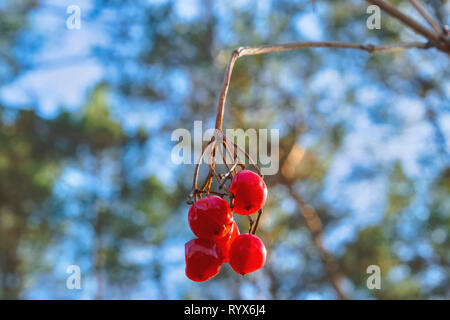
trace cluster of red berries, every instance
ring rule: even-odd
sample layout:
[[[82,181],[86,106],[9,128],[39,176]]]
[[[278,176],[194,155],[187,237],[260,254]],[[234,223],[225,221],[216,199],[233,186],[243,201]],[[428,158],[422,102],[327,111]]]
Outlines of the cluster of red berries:
[[[192,231],[198,238],[185,243],[186,274],[189,279],[199,282],[208,280],[218,274],[224,262],[228,262],[234,271],[242,275],[248,274],[261,268],[265,264],[266,256],[266,249],[261,239],[252,234],[240,234],[236,223],[233,219],[232,211],[227,201],[218,196],[208,196],[195,202],[189,210],[188,219],[189,225]],[[247,170],[241,170],[234,176],[229,190],[233,195],[231,200],[234,212],[243,215],[248,215],[256,212],[264,206],[267,196],[267,188],[262,178],[254,172]]]

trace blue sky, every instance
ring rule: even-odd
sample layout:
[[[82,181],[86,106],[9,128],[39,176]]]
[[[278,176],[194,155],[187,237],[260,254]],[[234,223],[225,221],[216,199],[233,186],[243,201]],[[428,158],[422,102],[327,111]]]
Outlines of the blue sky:
[[[64,9],[74,1],[45,1],[41,8],[31,13],[31,29],[35,32],[45,36],[45,40],[40,51],[32,57],[32,61],[38,66],[23,74],[11,84],[0,88],[0,98],[4,103],[21,108],[27,106],[32,101],[37,101],[39,105],[37,109],[41,116],[48,117],[54,116],[62,105],[70,110],[78,108],[84,101],[87,90],[91,89],[104,75],[102,64],[95,60],[91,52],[94,46],[104,44],[108,37],[97,27],[88,23],[83,23],[81,30],[67,30],[66,25],[67,15]],[[76,1],[82,9],[82,17],[90,8],[90,1]]]

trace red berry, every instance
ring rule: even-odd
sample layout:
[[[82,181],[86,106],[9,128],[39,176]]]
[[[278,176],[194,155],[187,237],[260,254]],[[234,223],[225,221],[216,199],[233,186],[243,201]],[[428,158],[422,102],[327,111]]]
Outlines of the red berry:
[[[234,176],[229,190],[234,194],[233,201],[233,211],[238,214],[245,215],[253,214],[263,207],[267,198],[267,188],[262,178],[257,174],[249,170],[242,170]]]
[[[188,278],[193,281],[200,282],[208,280],[217,275],[221,268],[223,261],[223,256],[218,245],[215,244],[213,240],[207,239],[193,239],[185,244],[185,258],[186,266],[185,273]]]
[[[216,243],[220,248],[224,257],[224,262],[228,262],[229,260],[229,253],[231,245],[235,239],[239,236],[239,232],[238,227],[235,221],[233,221],[233,224],[231,229],[228,234],[223,237],[224,238],[216,239],[215,241]]]
[[[238,236],[232,244],[230,250],[229,259],[229,263],[233,270],[237,273],[244,275],[250,273],[259,269],[264,266],[266,259],[266,249],[262,241],[257,236],[250,234],[243,234]]]
[[[233,222],[233,216],[231,210],[227,201],[217,196],[208,196],[208,197],[201,199],[193,204],[189,210],[188,219],[189,225],[193,233],[199,238],[214,239],[224,237],[231,229]]]

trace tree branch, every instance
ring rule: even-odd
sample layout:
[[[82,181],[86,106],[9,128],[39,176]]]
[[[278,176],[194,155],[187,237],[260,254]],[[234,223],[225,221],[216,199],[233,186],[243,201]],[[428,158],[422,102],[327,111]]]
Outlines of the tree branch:
[[[341,300],[347,300],[348,298],[341,288],[341,280],[342,276],[336,262],[326,249],[324,247],[322,241],[322,223],[315,210],[311,207],[306,205],[298,194],[294,190],[292,183],[284,181],[284,183],[287,187],[291,196],[295,201],[301,213],[305,220],[307,228],[310,230],[315,245],[319,251],[322,261],[327,271],[329,280]]]
[[[421,15],[429,24],[435,31],[437,34],[441,34],[442,33],[442,29],[434,19],[429,16],[425,10],[417,0],[408,0],[410,3]]]
[[[239,47],[233,51],[225,71],[225,73],[219,97],[218,108],[216,119],[215,128],[219,130],[222,130],[225,103],[228,90],[234,65],[238,58],[244,56],[264,54],[269,53],[311,48],[330,48],[353,49],[365,51],[371,53],[376,53],[397,51],[411,48],[426,49],[432,47],[432,43],[416,42],[409,42],[386,45],[359,44],[344,42],[321,41],[323,42],[298,42],[276,45],[255,46]]]

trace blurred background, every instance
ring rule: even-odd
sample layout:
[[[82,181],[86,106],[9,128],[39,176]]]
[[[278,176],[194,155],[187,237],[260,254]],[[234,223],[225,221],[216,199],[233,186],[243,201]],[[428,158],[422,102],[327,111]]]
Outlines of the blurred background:
[[[202,120],[204,129],[214,127],[217,101],[225,67],[232,50],[238,46],[328,40],[378,44],[421,39],[383,12],[380,30],[367,30],[366,2],[358,0],[337,1],[285,0],[144,0],[126,1],[104,0],[1,0],[0,9],[0,299],[335,299],[344,296],[354,299],[450,299],[450,56],[436,50],[414,50],[374,55],[354,50],[314,49],[239,58],[234,70],[224,118],[224,128],[264,128],[280,130],[280,172],[266,179],[270,193],[258,233],[268,249],[268,261],[263,269],[244,277],[236,275],[226,263],[217,277],[203,283],[193,283],[184,274],[184,243],[194,238],[187,224],[187,199],[192,185],[193,165],[174,165],[170,160],[172,148],[179,142],[170,140],[172,131],[180,127],[193,131],[194,121]],[[443,24],[449,23],[450,0],[427,1],[430,13]],[[81,270],[81,290],[66,289],[67,266],[78,265]],[[81,30],[69,30],[66,25],[68,5],[78,5],[81,10]],[[368,265],[381,267],[381,289],[370,290],[366,287]],[[321,219],[314,234],[309,230],[301,208]],[[406,1],[390,1],[406,13],[422,21]],[[249,227],[245,217],[236,217],[243,233]]]

